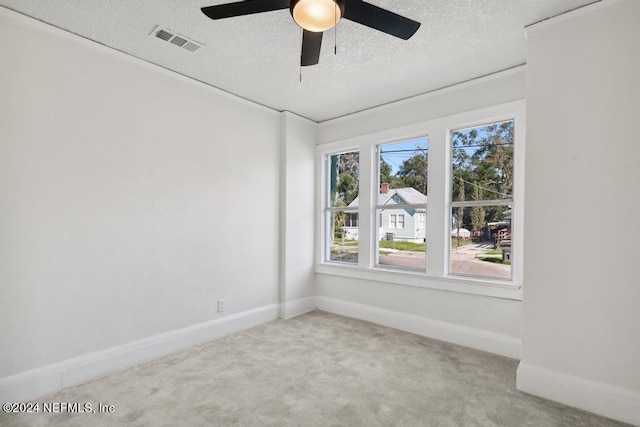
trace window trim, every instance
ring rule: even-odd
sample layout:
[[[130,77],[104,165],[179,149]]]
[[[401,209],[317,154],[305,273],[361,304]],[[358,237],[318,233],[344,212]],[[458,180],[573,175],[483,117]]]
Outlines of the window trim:
[[[316,194],[316,205],[323,208],[317,210],[316,233],[316,273],[385,282],[391,284],[412,286],[517,300],[522,300],[523,222],[525,126],[525,100],[520,100],[399,127],[317,145]],[[450,236],[450,231],[445,225],[452,206],[450,193],[451,165],[450,135],[452,131],[479,126],[514,119],[514,166],[513,209],[512,276],[511,281],[453,275],[448,274],[450,252],[446,243]],[[378,234],[376,210],[378,183],[377,149],[380,145],[429,135],[430,157],[437,159],[430,166],[430,178],[428,184],[429,201],[426,214],[426,234],[429,238],[429,254],[426,271],[399,270],[376,266],[374,245]],[[329,155],[357,150],[360,154],[359,225],[359,260],[357,264],[342,264],[324,260],[325,201],[324,196],[327,184],[326,176],[327,170],[325,160]]]

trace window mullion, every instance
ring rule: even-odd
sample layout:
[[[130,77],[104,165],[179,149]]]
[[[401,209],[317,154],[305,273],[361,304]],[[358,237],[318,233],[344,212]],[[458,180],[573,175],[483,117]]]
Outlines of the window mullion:
[[[373,208],[373,200],[372,195],[374,187],[377,187],[375,176],[377,168],[374,161],[375,156],[374,153],[375,147],[367,146],[360,147],[360,174],[359,203],[358,207],[360,232],[359,239],[359,251],[358,266],[362,268],[371,268],[374,262],[373,260],[374,252],[372,248],[373,241],[372,238],[375,227],[372,216]]]
[[[448,226],[449,222],[449,180],[450,174],[447,144],[447,130],[444,125],[434,126],[430,134],[429,166],[428,175],[428,196],[426,229],[427,241],[429,246],[426,269],[429,275],[441,277],[445,276],[448,264],[448,246],[449,230]]]

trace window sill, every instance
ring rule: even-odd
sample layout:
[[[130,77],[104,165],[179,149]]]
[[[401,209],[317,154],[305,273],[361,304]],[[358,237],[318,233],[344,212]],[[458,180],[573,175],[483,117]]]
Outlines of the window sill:
[[[363,269],[355,265],[332,263],[316,264],[315,273],[382,282],[392,284],[455,292],[522,301],[522,285],[482,278],[471,278],[450,276],[442,277],[425,275],[422,271],[416,272],[377,267],[372,269]]]

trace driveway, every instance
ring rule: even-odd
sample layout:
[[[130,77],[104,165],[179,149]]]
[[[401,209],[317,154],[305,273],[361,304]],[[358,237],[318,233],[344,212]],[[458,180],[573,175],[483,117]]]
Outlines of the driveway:
[[[480,260],[476,257],[483,255],[487,251],[493,249],[493,243],[475,243],[451,249],[451,272],[454,274],[459,274],[479,276],[504,279],[509,279],[511,275],[511,266],[507,265]],[[501,259],[501,256],[495,256],[496,258]]]

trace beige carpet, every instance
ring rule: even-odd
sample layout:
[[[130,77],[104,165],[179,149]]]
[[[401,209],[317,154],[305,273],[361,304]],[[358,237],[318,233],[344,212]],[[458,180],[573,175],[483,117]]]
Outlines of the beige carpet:
[[[517,361],[433,340],[365,322],[317,311],[289,320],[279,320],[40,398],[38,402],[90,403],[95,411],[100,404],[113,406],[113,413],[91,414],[1,414],[1,426],[80,426],[103,425],[170,426],[264,426],[611,426],[624,425],[601,417],[515,391]]]

